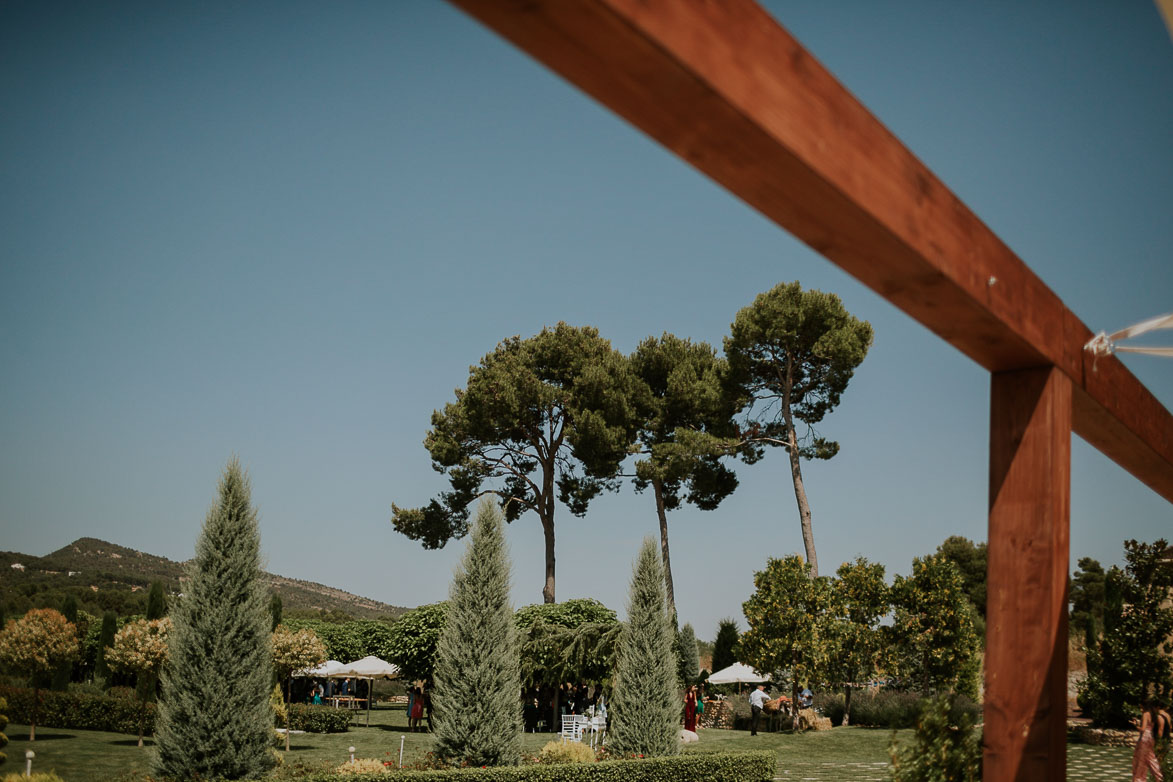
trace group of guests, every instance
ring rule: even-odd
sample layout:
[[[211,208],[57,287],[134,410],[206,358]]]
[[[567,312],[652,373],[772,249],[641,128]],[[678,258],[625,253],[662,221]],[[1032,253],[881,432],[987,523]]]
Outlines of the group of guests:
[[[366,682],[354,681],[347,677],[339,681],[329,678],[323,683],[316,680],[312,680],[305,702],[319,706],[329,699],[338,696],[343,697],[358,696],[361,684],[365,690],[369,690],[369,686]]]
[[[769,699],[766,684],[759,684],[750,694],[749,699],[751,710],[751,735],[756,737],[762,712]],[[811,708],[813,704],[813,694],[809,687],[805,687],[798,696],[797,706],[800,710]],[[789,699],[782,695],[782,706],[789,710]]]
[[[408,705],[407,709],[408,721],[408,728],[410,732],[423,731],[423,722],[426,718],[428,732],[433,731],[433,714],[430,693],[423,687],[418,685],[411,688],[408,692]]]
[[[704,710],[704,703],[703,688],[698,688],[697,685],[689,685],[685,692],[684,705],[684,729],[692,732],[696,732],[696,728],[698,716],[703,714]]]

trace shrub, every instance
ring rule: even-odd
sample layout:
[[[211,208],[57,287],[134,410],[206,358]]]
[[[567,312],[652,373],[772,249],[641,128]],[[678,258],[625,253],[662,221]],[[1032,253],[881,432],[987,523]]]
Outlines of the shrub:
[[[539,762],[555,764],[562,763],[590,763],[596,760],[595,751],[588,745],[575,741],[564,742],[555,740],[547,743],[541,750],[538,757]]]
[[[954,719],[954,697],[941,695],[926,700],[913,736],[909,741],[897,742],[894,737],[889,749],[893,782],[935,782],[939,780],[950,780],[954,782],[975,782],[981,778],[982,747],[981,732],[975,728],[973,720],[963,712],[959,719]]]
[[[396,772],[393,776],[413,782],[713,782],[767,782],[775,776],[777,755],[769,751],[731,753],[702,753],[641,759],[611,760],[590,764],[546,764],[481,768],[466,768],[413,772]],[[380,782],[385,778],[381,773],[356,775],[333,772],[319,772],[302,778],[302,782]]]
[[[45,773],[34,773],[30,776],[24,776],[23,773],[10,773],[4,776],[2,782],[63,782],[63,780],[53,772]]]
[[[135,699],[85,694],[81,692],[56,692],[48,691],[40,694],[39,723],[47,727],[94,730],[138,735],[139,723],[145,707],[144,731],[149,736],[153,731],[155,720],[155,705],[150,703],[144,705]],[[0,687],[0,695],[8,700],[8,719],[20,724],[26,724],[32,715],[34,693],[32,689]]]
[[[366,775],[370,775],[381,776],[390,773],[382,761],[372,758],[356,758],[353,762],[347,761],[342,764],[335,769],[335,773],[345,776]]]
[[[295,704],[287,705],[289,713],[290,730],[301,730],[312,733],[339,733],[348,731],[352,714],[350,710],[317,705]]]
[[[911,728],[916,725],[927,699],[917,693],[891,690],[857,691],[852,695],[851,725],[897,729]],[[815,706],[836,725],[841,725],[844,709],[844,697],[842,693],[816,695]],[[976,722],[982,709],[965,695],[958,695],[951,700],[950,718],[955,724],[964,717]]]

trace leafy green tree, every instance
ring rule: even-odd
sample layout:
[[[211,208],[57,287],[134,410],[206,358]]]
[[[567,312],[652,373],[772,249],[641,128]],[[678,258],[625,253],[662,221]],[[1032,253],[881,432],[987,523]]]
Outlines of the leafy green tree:
[[[983,619],[986,614],[988,547],[986,542],[976,543],[962,536],[950,536],[937,548],[937,553],[944,556],[955,564],[962,576],[966,596]]]
[[[526,605],[515,612],[515,623],[519,629],[525,629],[540,621],[568,628],[575,628],[588,623],[612,624],[618,621],[616,612],[592,598],[580,598],[552,604],[546,603]]]
[[[749,422],[743,434],[750,449],[777,445],[787,450],[806,554],[812,578],[819,576],[811,512],[801,473],[801,459],[831,459],[839,450],[838,443],[819,437],[814,427],[836,407],[855,370],[864,359],[873,339],[872,326],[848,313],[838,296],[815,290],[803,291],[799,282],[779,285],[757,296],[753,303],[739,311],[724,344],[733,384],[749,400]],[[805,431],[799,436],[798,424],[804,425]]]
[[[105,659],[106,649],[113,645],[114,639],[118,629],[117,617],[113,611],[106,611],[103,616],[98,643],[98,649],[95,662],[95,680],[101,680],[104,686],[108,686],[108,681],[111,673]]]
[[[727,364],[706,342],[694,342],[666,333],[659,338],[649,337],[641,342],[630,358],[633,372],[647,389],[637,397],[643,402],[638,433],[639,458],[635,464],[635,487],[640,493],[651,487],[659,520],[661,555],[664,563],[669,612],[676,612],[670,557],[667,512],[676,509],[686,501],[703,510],[713,510],[737,488],[737,476],[720,461],[737,451],[739,438],[734,416],[745,402],[728,393]]]
[[[326,647],[314,631],[306,628],[295,631],[280,625],[273,631],[271,640],[274,671],[279,680],[286,681],[286,701],[292,703],[291,686],[293,674],[318,666],[326,661]],[[284,707],[285,727],[285,752],[290,751],[290,734],[289,709]]]
[[[1088,675],[1080,687],[1079,704],[1098,726],[1114,728],[1128,728],[1129,720],[1140,715],[1140,706],[1147,697],[1167,702],[1173,692],[1173,608],[1169,603],[1173,588],[1173,554],[1164,538],[1150,544],[1129,540],[1124,543],[1126,564],[1124,569],[1110,567],[1105,580],[1104,631],[1099,641],[1087,649]]]
[[[980,644],[974,621],[975,612],[966,594],[964,580],[956,565],[944,556],[937,554],[913,559],[912,574],[907,578],[897,575],[891,590],[894,619],[889,631],[896,657],[896,667],[901,676],[918,684],[924,693],[954,691],[976,698],[980,663],[978,655]]]
[[[682,687],[686,687],[697,682],[700,670],[699,652],[695,632],[691,624],[686,623],[681,627],[676,636],[677,657],[678,661],[677,676]]]
[[[468,533],[469,504],[480,495],[493,494],[500,498],[507,522],[530,510],[538,515],[545,539],[545,583],[542,591],[544,602],[555,603],[555,500],[562,501],[575,516],[584,516],[591,500],[604,490],[617,490],[620,463],[627,456],[639,418],[635,395],[639,390],[625,358],[591,327],[574,327],[561,323],[528,339],[508,338],[470,370],[467,388],[456,391],[456,401],[432,415],[432,427],[424,441],[435,469],[448,475],[452,489],[422,508],[406,509],[393,505],[393,524],[398,531],[432,549]]]
[[[182,597],[173,609],[169,665],[164,668],[156,734],[155,774],[179,779],[210,778],[238,779],[260,776],[275,762],[269,750],[274,732],[269,698],[272,685],[271,633],[266,590],[261,577],[260,540],[256,512],[251,505],[249,482],[237,459],[230,460],[219,483],[219,497],[206,517]]]
[[[800,684],[826,679],[836,650],[832,587],[828,577],[811,577],[811,567],[797,554],[780,559],[769,559],[765,569],[754,573],[755,593],[742,606],[749,627],[740,640],[743,662],[763,673],[787,669],[791,670],[792,702],[797,703]],[[797,708],[794,713],[793,728],[797,731],[800,725]]]
[[[421,606],[402,615],[390,628],[386,659],[400,667],[402,678],[407,681],[423,680],[431,683],[437,658],[437,645],[446,620],[449,605],[445,602]]]
[[[377,620],[355,620],[339,623],[313,619],[290,619],[283,620],[282,625],[293,631],[305,629],[312,630],[325,646],[327,658],[345,662],[355,661],[371,654],[390,661],[392,653],[393,625]]]
[[[679,754],[678,723],[683,704],[676,683],[676,664],[673,649],[674,630],[666,605],[666,595],[662,560],[652,538],[645,538],[636,562],[629,592],[626,626],[619,639],[618,667],[615,676],[610,723],[610,749],[620,755],[662,756]]]
[[[736,650],[739,642],[739,634],[736,621],[728,617],[721,620],[718,625],[718,631],[713,643],[712,666],[713,672],[717,672],[737,662]]]
[[[42,681],[63,663],[76,659],[78,655],[78,642],[75,626],[67,621],[61,613],[52,609],[32,609],[20,619],[8,622],[0,633],[0,666],[15,675],[28,677],[34,689],[34,699],[30,727],[29,742],[34,741],[39,708],[39,693]]]
[[[1106,574],[1101,564],[1093,558],[1085,557],[1078,560],[1078,567],[1070,581],[1070,626],[1073,631],[1082,631],[1088,638],[1088,646],[1092,645],[1096,636],[1096,628],[1103,625],[1104,617],[1105,591]]]
[[[479,506],[470,544],[452,582],[447,619],[439,639],[433,700],[436,717],[436,753],[439,758],[472,766],[516,765],[520,760],[522,727],[521,705],[518,696],[521,690],[517,633],[510,598],[510,566],[502,517],[496,505],[484,499]]]
[[[147,602],[146,617],[148,621],[153,620],[161,619],[165,616],[167,611],[165,591],[163,583],[159,581],[155,581],[150,584]]]
[[[861,556],[854,563],[842,563],[832,584],[835,623],[834,628],[838,648],[831,661],[830,678],[843,684],[845,694],[843,725],[849,725],[853,683],[870,678],[877,669],[883,641],[878,621],[889,612],[888,589],[885,580],[885,569],[882,564],[870,562]]]
[[[150,688],[139,686],[137,690],[141,705],[139,724],[138,746],[142,748],[147,705],[154,692],[154,684],[169,656],[168,639],[172,625],[171,620],[165,617],[151,620],[140,619],[127,624],[118,631],[110,648],[106,650],[106,662],[112,669],[135,675],[140,685],[145,681],[150,683]]]

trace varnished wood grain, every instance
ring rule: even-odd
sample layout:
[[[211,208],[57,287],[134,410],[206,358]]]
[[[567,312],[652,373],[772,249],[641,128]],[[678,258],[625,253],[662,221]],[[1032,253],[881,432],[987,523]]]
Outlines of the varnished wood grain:
[[[991,382],[990,499],[988,556],[984,780],[1058,782],[1065,779],[1067,683],[1067,569],[1069,556],[1070,435],[1073,387],[1068,376],[1054,368],[993,373]]]

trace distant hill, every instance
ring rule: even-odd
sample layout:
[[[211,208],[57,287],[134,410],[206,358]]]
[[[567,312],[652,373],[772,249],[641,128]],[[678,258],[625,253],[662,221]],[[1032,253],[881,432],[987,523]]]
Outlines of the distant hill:
[[[81,538],[43,557],[14,552],[0,552],[0,602],[11,615],[44,603],[38,596],[73,594],[82,608],[96,614],[107,609],[122,613],[133,613],[153,581],[161,581],[169,594],[182,593],[186,564],[93,538]],[[265,577],[272,591],[280,596],[285,612],[342,613],[358,618],[392,618],[407,610],[317,583],[265,572]]]

